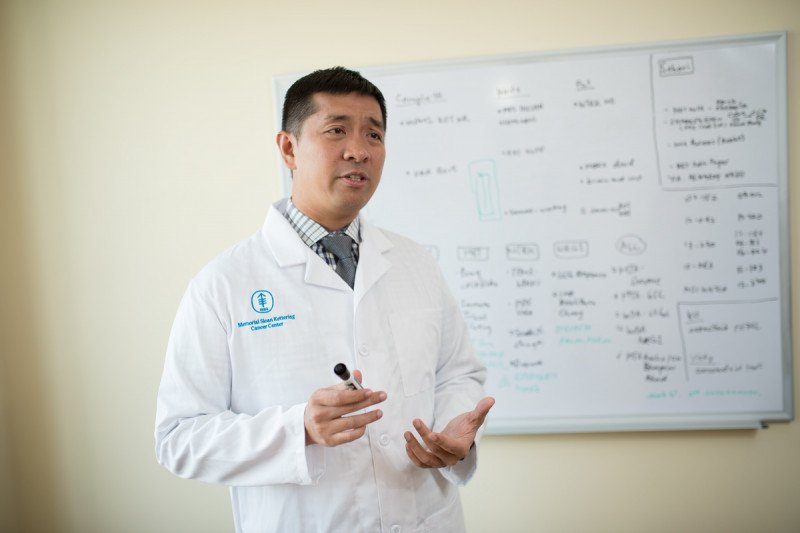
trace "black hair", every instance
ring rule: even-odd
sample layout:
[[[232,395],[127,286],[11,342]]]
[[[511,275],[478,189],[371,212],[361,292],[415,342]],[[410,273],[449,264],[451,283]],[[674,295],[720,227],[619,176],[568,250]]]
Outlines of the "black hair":
[[[314,93],[346,94],[354,93],[375,98],[380,106],[384,129],[386,128],[386,109],[385,100],[380,90],[358,72],[338,66],[329,69],[317,70],[295,81],[287,91],[284,101],[282,117],[282,130],[299,137],[303,122],[317,110],[313,100]]]

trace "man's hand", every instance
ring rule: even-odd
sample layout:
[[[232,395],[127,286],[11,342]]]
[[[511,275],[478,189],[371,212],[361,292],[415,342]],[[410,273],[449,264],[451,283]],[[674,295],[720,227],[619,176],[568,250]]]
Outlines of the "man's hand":
[[[388,395],[382,391],[373,391],[369,389],[355,390],[349,390],[343,383],[335,386],[316,390],[311,396],[307,404],[304,415],[304,420],[306,436],[306,445],[313,444],[320,444],[326,446],[336,446],[353,441],[363,436],[366,430],[366,425],[381,418],[382,412],[378,409],[355,415],[350,414],[384,401]],[[354,370],[355,379],[360,383],[362,377],[360,371]]]
[[[460,415],[451,420],[441,432],[432,432],[420,419],[415,419],[413,424],[426,446],[421,445],[410,431],[405,432],[407,454],[413,463],[420,468],[440,468],[453,465],[467,456],[472,445],[477,431],[483,423],[489,411],[496,401],[491,397],[486,397],[479,401],[475,409]]]

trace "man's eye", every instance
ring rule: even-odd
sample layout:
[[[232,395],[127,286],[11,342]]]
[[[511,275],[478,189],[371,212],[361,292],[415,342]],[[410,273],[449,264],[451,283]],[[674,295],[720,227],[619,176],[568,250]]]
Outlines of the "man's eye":
[[[344,129],[339,127],[335,127],[330,129],[329,132],[337,134],[342,134],[344,133]]]
[[[382,137],[381,134],[374,132],[373,132],[369,135],[374,139],[380,141],[382,141]]]

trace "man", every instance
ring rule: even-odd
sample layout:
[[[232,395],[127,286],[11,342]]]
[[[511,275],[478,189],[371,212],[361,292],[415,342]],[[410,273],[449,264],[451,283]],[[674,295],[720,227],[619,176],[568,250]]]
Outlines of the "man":
[[[379,184],[385,155],[386,108],[381,91],[354,71],[336,68],[315,72],[297,81],[287,92],[278,149],[293,178],[291,197],[272,205],[262,230],[212,261],[190,284],[176,316],[159,393],[156,426],[156,453],[160,463],[179,476],[230,485],[236,531],[458,531],[464,528],[457,488],[475,473],[478,432],[495,400],[482,397],[485,371],[473,352],[463,320],[430,254],[409,240],[365,223],[358,215]],[[366,388],[353,391],[337,380],[332,368],[340,361],[348,365]]]

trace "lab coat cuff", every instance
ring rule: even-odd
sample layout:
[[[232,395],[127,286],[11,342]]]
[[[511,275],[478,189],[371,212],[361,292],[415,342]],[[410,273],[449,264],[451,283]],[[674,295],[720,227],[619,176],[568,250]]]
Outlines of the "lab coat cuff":
[[[295,405],[292,409],[293,420],[291,425],[293,434],[294,446],[297,451],[296,461],[297,469],[297,477],[300,485],[307,485],[316,484],[324,472],[324,447],[314,444],[307,446],[305,440],[306,436],[304,416],[305,410],[307,403]]]
[[[451,466],[440,469],[442,476],[450,482],[458,486],[463,486],[472,478],[477,468],[477,452],[478,444],[476,440],[475,445],[471,448],[467,456],[462,460]]]

